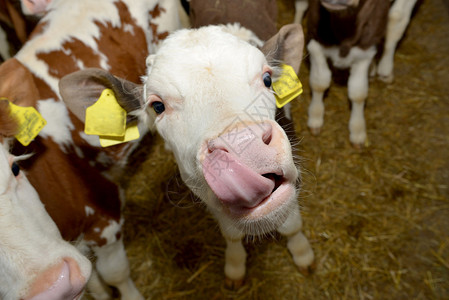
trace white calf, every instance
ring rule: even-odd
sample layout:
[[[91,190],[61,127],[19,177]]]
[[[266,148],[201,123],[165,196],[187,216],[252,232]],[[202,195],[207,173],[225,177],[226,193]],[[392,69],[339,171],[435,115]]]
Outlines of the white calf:
[[[47,213],[36,192],[25,176],[20,170],[7,150],[7,143],[2,141],[3,128],[0,128],[0,279],[0,300],[16,300],[20,299],[33,300],[66,300],[79,299],[91,272],[91,264],[89,260],[80,254],[76,248],[63,240],[55,224]],[[5,122],[4,107],[4,101],[0,108],[1,123]]]
[[[291,25],[282,28],[279,33],[266,43],[262,51],[215,25],[194,30],[181,30],[168,37],[155,55],[150,55],[147,60],[148,72],[143,87],[145,107],[140,113],[141,117],[148,113],[154,119],[157,130],[174,153],[183,179],[192,191],[201,198],[218,221],[222,232],[227,242],[225,270],[226,277],[233,283],[240,283],[244,278],[246,254],[241,241],[245,235],[262,235],[275,230],[288,237],[288,247],[298,267],[308,270],[313,261],[314,255],[309,243],[301,231],[302,223],[297,198],[298,194],[299,172],[293,161],[291,146],[284,131],[275,120],[276,105],[270,81],[279,74],[274,62],[282,60],[291,65],[298,71],[302,56],[303,37],[300,25]],[[117,79],[112,80],[105,71],[91,69],[77,72],[63,78],[60,83],[61,95],[71,109],[85,101],[96,101],[91,93],[100,90],[106,85],[115,90],[120,103],[133,100],[132,93],[123,93],[123,84]],[[79,112],[78,117],[84,121],[84,114]]]

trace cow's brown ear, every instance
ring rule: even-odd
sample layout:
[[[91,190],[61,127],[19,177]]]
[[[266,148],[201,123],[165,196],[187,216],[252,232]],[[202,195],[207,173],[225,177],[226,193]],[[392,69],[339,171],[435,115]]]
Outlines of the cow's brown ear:
[[[34,82],[33,76],[27,68],[15,58],[11,58],[0,65],[0,96],[5,98],[17,105],[22,106],[34,106],[40,96],[37,88]]]
[[[18,133],[19,125],[16,118],[11,114],[10,106],[8,100],[0,98],[0,142],[2,142],[2,137],[11,137]]]
[[[268,40],[261,49],[267,58],[268,61],[280,61],[284,63],[292,66],[297,74],[299,71],[301,62],[302,62],[304,43],[304,38],[303,31],[301,25],[297,24],[290,24],[284,26],[280,29],[278,33]]]
[[[61,96],[69,109],[75,115],[83,122],[85,121],[85,109],[95,103],[99,98],[103,90],[107,88],[113,90],[118,103],[128,112],[136,111],[143,106],[142,91],[142,86],[134,83],[114,76],[105,70],[93,68],[89,68],[69,74],[61,79],[59,83],[59,88]],[[128,114],[128,122],[133,117]]]

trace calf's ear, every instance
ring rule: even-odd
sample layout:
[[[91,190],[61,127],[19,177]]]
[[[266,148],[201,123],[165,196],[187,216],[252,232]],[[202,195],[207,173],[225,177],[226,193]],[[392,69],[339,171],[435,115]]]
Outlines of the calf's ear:
[[[290,24],[282,26],[278,33],[268,40],[261,49],[269,62],[274,60],[279,61],[292,66],[297,74],[299,71],[301,62],[302,62],[304,43],[304,37],[301,25],[297,24]]]
[[[107,88],[113,90],[118,103],[124,109],[128,112],[136,111],[143,106],[142,91],[142,86],[134,83],[114,76],[105,70],[94,68],[83,69],[65,76],[59,82],[59,90],[62,98],[69,110],[83,122],[85,122],[85,109],[95,103],[99,98],[103,90]],[[135,117],[128,115],[128,121]]]

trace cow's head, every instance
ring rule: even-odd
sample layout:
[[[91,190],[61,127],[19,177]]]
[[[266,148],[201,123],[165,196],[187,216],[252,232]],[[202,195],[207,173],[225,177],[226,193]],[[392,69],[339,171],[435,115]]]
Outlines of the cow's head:
[[[159,51],[147,59],[148,69],[143,88],[144,110],[153,117],[156,128],[176,157],[183,180],[197,196],[203,200],[216,217],[226,222],[231,222],[247,234],[260,234],[275,229],[284,222],[292,204],[297,198],[298,171],[293,161],[290,143],[284,131],[275,120],[276,104],[271,84],[279,73],[278,62],[282,61],[293,66],[298,71],[302,56],[303,37],[300,25],[291,25],[282,28],[279,33],[267,42],[261,51],[255,47],[227,32],[221,26],[210,26],[195,30],[181,30],[171,35],[162,45]],[[79,98],[107,82],[106,86],[123,95],[123,90],[116,78],[112,80],[99,79],[98,71],[88,70],[72,74],[63,79],[60,84],[61,93],[69,108],[84,100]],[[129,98],[117,99],[124,107],[128,101],[133,101],[131,93]]]
[[[79,299],[83,288],[90,276],[91,268],[90,261],[86,258],[73,246],[63,240],[55,224],[47,213],[36,192],[14,161],[15,159],[7,150],[7,137],[12,136],[17,128],[11,125],[16,121],[11,118],[7,101],[0,99],[0,258],[0,299],[51,299],[56,300]]]

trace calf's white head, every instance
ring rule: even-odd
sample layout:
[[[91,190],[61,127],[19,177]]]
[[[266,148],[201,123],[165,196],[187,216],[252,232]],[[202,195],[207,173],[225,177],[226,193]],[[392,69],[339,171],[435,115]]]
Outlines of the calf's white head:
[[[63,240],[55,224],[47,213],[36,192],[7,150],[7,144],[4,138],[13,120],[8,119],[10,115],[4,100],[0,100],[0,299],[9,300],[27,299],[34,300],[64,300],[79,299],[85,284],[90,277],[91,263],[73,246]]]
[[[145,112],[154,118],[155,127],[175,156],[183,179],[192,191],[204,201],[217,218],[236,226],[246,233],[256,235],[275,229],[284,222],[292,204],[297,200],[298,171],[293,161],[290,143],[284,131],[276,121],[276,106],[271,84],[278,72],[276,65],[280,60],[293,66],[298,71],[302,56],[303,37],[300,25],[291,25],[282,28],[280,32],[266,43],[262,51],[229,33],[222,26],[210,26],[192,30],[182,30],[174,33],[165,40],[158,52],[147,59],[148,70],[143,84],[141,102]],[[83,94],[90,94],[102,84],[114,90],[121,105],[125,108],[134,102],[135,90],[127,97],[120,80],[97,70],[85,70],[68,76],[60,82],[61,94],[71,110],[76,111],[76,103],[87,102]],[[84,120],[82,113],[78,113],[79,119]]]

